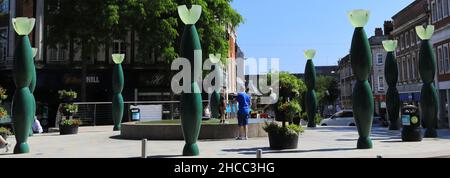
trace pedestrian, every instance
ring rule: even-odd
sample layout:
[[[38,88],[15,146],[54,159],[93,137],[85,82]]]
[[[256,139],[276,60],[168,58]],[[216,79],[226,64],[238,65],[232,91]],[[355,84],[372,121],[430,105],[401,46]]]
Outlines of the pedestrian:
[[[55,128],[59,128],[60,123],[62,119],[64,111],[64,108],[62,104],[60,104],[58,108],[55,120]]]
[[[240,91],[237,96],[236,98],[239,105],[238,114],[238,123],[240,128],[239,131],[239,135],[237,139],[238,140],[247,140],[248,138],[248,124],[251,102],[251,97],[245,91],[245,87],[241,87]]]
[[[34,121],[32,125],[32,129],[34,133],[39,133],[37,134],[42,133],[43,133],[43,129],[39,121],[35,115]]]
[[[220,94],[220,102],[219,106],[220,122],[222,124],[229,124],[226,121],[226,115],[227,105],[225,97],[225,93],[226,89],[225,86],[222,90],[222,92]]]

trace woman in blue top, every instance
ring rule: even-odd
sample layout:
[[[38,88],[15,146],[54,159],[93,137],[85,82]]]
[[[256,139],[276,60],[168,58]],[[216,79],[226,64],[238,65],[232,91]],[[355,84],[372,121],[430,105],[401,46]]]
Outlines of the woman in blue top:
[[[238,114],[238,123],[240,127],[239,134],[239,138],[238,136],[237,140],[247,140],[248,138],[247,133],[248,135],[248,122],[250,110],[251,102],[251,96],[247,94],[248,93],[241,91],[243,92],[238,93],[236,99],[239,105]]]

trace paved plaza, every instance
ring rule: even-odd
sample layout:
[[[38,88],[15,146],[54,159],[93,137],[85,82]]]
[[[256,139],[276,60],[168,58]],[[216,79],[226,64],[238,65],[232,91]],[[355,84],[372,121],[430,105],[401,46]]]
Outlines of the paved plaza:
[[[416,158],[439,157],[450,157],[450,130],[439,130],[440,139],[425,139],[421,142],[405,143],[401,141],[399,132],[391,132],[386,129],[388,128],[376,127],[372,129],[372,136],[374,143],[374,149],[366,150],[359,150],[355,149],[358,135],[355,127],[319,127],[314,129],[306,129],[306,132],[300,136],[299,145],[299,149],[291,150],[274,151],[269,149],[268,138],[253,138],[246,141],[226,140],[201,140],[199,143],[201,154],[198,158],[254,158],[257,149],[262,149],[264,152],[263,157],[268,158],[375,158],[378,156],[385,158]],[[123,140],[117,137],[121,132],[112,132],[112,126],[100,126],[98,127],[80,127],[80,133],[76,135],[60,136],[59,133],[51,133],[33,136],[29,138],[29,142],[31,153],[18,155],[13,155],[11,150],[6,154],[4,150],[0,150],[0,158],[136,158],[141,156],[141,140]],[[184,145],[184,141],[148,141],[148,154],[149,158],[174,158],[181,157],[182,149]],[[14,145],[15,141],[14,137],[9,137],[9,141]]]

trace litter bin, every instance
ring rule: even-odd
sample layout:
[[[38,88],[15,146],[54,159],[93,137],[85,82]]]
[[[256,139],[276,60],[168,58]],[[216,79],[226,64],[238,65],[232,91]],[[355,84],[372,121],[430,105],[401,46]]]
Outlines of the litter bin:
[[[405,106],[402,110],[402,123],[403,127],[402,132],[402,140],[405,142],[418,142],[422,141],[421,126],[420,115],[419,117],[418,108],[415,106]]]
[[[131,116],[131,120],[134,121],[140,121],[140,109],[138,108],[131,108],[130,110]]]

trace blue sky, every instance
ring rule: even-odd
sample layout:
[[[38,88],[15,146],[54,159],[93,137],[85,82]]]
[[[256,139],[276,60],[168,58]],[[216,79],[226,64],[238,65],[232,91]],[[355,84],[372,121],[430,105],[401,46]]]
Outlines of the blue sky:
[[[246,57],[259,58],[280,58],[280,70],[296,73],[303,73],[306,61],[303,55],[303,50],[308,49],[317,49],[317,54],[314,60],[316,66],[325,65],[337,65],[337,61],[349,52],[352,35],[354,30],[347,17],[347,11],[354,9],[366,9],[371,11],[371,16],[368,24],[365,28],[368,36],[372,36],[376,27],[382,27],[385,20],[389,20],[394,15],[414,0],[234,0],[232,6],[244,17],[245,21],[238,29],[238,43],[244,52]]]

